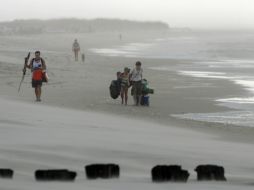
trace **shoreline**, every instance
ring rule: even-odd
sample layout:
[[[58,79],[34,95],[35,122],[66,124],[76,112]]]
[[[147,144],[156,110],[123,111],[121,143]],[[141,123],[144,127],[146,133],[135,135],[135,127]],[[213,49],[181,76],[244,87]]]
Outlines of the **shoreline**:
[[[201,81],[189,76],[179,76],[175,69],[178,65],[188,66],[192,65],[195,60],[157,59],[118,57],[103,56],[89,52],[85,64],[73,62],[71,54],[65,54],[65,48],[61,55],[54,54],[55,50],[51,48],[52,54],[46,54],[46,62],[49,62],[49,72],[50,82],[43,87],[43,98],[48,97],[42,101],[44,104],[81,110],[87,110],[112,113],[129,117],[139,118],[145,120],[155,120],[160,123],[166,123],[174,121],[175,125],[186,125],[188,128],[188,121],[191,125],[206,126],[231,126],[237,128],[239,126],[188,120],[183,120],[171,117],[172,114],[196,113],[208,113],[234,110],[234,109],[218,105],[214,100],[227,94],[241,95],[245,93],[245,89],[229,81],[221,80],[220,79],[211,81],[208,79],[203,79],[202,83],[207,84],[207,86],[199,86]],[[151,106],[148,108],[138,108],[137,110],[132,106],[127,106],[127,109],[123,108],[118,101],[111,100],[108,88],[111,80],[115,79],[115,73],[127,66],[131,68],[138,59],[143,63],[144,77],[148,79],[151,88],[155,88],[155,94],[151,96]],[[3,81],[3,85],[7,85],[6,92],[2,92],[1,96],[29,102],[33,99],[33,92],[30,86],[29,74],[26,76],[21,93],[16,96],[15,86],[19,79],[13,78],[15,74],[19,72],[17,65],[11,65],[2,63],[0,66],[5,70],[9,71],[11,76],[4,75],[10,78],[9,82]],[[165,66],[170,66],[172,70],[166,72],[162,71],[151,70],[150,67]],[[131,44],[134,39],[129,39],[110,46]],[[151,40],[151,38],[139,39],[140,43]],[[90,43],[95,39],[90,39],[85,49],[91,48]],[[108,43],[103,43],[98,47],[107,47]],[[47,35],[43,37],[52,39],[53,36]],[[184,88],[188,85],[192,85],[195,88]],[[72,35],[68,34],[66,39],[70,39]],[[129,95],[129,101],[132,102],[132,97]],[[201,94],[196,93],[196,90],[200,90]],[[99,77],[101,84],[98,84]],[[94,37],[98,38],[97,33]],[[61,34],[60,38],[65,34]],[[226,90],[223,86],[227,86]],[[199,99],[205,97],[207,99]],[[253,129],[245,129],[248,131]]]
[[[158,95],[156,91],[163,91],[163,88],[159,89],[155,87],[155,95],[151,95],[151,107],[137,107],[130,105],[126,107],[121,105],[119,100],[113,100],[110,98],[108,88],[102,88],[102,86],[109,85],[110,80],[109,76],[104,76],[109,79],[94,89],[92,93],[86,94],[87,93],[85,89],[69,88],[65,89],[68,85],[64,83],[59,85],[57,81],[53,84],[49,83],[43,87],[43,93],[46,93],[47,99],[43,100],[42,104],[70,109],[96,112],[110,114],[114,114],[125,117],[130,117],[136,119],[147,121],[160,124],[194,130],[195,131],[202,131],[206,133],[216,134],[221,139],[225,138],[230,141],[236,141],[247,143],[254,143],[253,135],[254,133],[254,129],[247,127],[241,127],[233,125],[226,125],[219,123],[213,123],[175,118],[169,115],[177,112],[177,108],[180,111],[184,108],[176,104],[184,104],[182,101],[178,100],[180,94],[172,95],[174,92],[169,94],[173,100],[168,105],[160,101],[164,93]],[[216,105],[216,101],[210,100],[211,101],[203,100],[206,105],[202,105],[199,109],[197,106],[194,110],[198,113],[202,111],[202,113],[207,113],[217,111],[233,111],[229,108]],[[13,97],[14,99],[24,101],[29,103],[33,97],[32,89],[29,87],[25,92],[23,89],[19,97]],[[231,85],[234,90],[234,93],[242,91],[242,87],[235,84],[229,81],[218,80],[220,85]],[[134,63],[135,58],[128,58],[114,57],[109,60],[121,60],[123,63],[130,62]],[[76,69],[80,70],[84,65],[69,65],[66,72],[74,73],[71,69],[77,70]],[[149,76],[157,76],[159,71],[144,69],[147,74],[149,81]],[[168,64],[169,61],[176,65],[181,64],[187,64],[174,60],[156,60],[159,62],[166,62],[163,64]],[[142,59],[143,62],[148,64],[145,68],[149,68],[151,63],[154,64],[154,59]],[[156,78],[151,80],[150,88],[151,87],[159,85],[154,82],[159,80]],[[172,74],[176,71],[174,71],[169,75],[173,78],[178,78],[178,74]],[[29,77],[27,77],[24,87],[29,86]],[[108,58],[99,57],[95,54],[96,60],[102,59],[103,60]],[[91,98],[92,94],[101,94],[99,97]],[[163,74],[158,78],[166,78],[167,72]],[[181,77],[184,81],[190,81],[188,77]],[[62,93],[66,94],[61,98],[56,99],[56,97],[60,97]],[[129,99],[131,105],[132,99],[130,95]],[[201,103],[199,99],[193,101]],[[162,111],[160,106],[165,106]],[[170,87],[174,90],[174,84]],[[174,110],[170,107],[175,106]],[[57,87],[62,84],[61,88]],[[66,102],[66,97],[67,99],[70,102]],[[58,89],[60,93],[56,93]],[[75,97],[77,93],[79,97]],[[84,94],[84,97],[80,96],[80,95]],[[111,76],[114,76],[113,71]],[[184,96],[179,98],[184,99]],[[177,100],[175,105],[174,100]],[[119,68],[124,66],[118,66]],[[80,102],[84,102],[81,105]],[[166,110],[169,111],[167,114]],[[82,79],[86,80],[87,78]]]

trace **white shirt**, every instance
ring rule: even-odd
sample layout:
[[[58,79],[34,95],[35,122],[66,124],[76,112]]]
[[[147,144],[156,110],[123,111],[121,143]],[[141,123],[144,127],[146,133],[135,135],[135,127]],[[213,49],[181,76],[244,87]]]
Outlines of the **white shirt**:
[[[131,81],[141,81],[142,80],[142,76],[143,70],[141,67],[140,70],[137,70],[136,68],[134,69],[133,70],[131,74]]]
[[[41,59],[37,61],[36,62],[35,58],[32,64],[32,68],[33,70],[37,69],[42,68],[42,63]]]

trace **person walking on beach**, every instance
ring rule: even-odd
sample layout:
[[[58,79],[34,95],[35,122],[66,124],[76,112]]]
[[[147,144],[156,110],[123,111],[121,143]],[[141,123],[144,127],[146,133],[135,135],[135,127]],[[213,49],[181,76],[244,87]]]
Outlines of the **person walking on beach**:
[[[80,46],[77,40],[78,39],[75,39],[72,47],[72,51],[74,52],[75,60],[76,61],[78,61],[78,54],[80,50]]]
[[[141,62],[139,61],[137,61],[135,65],[135,67],[132,71],[130,75],[130,81],[131,79],[133,93],[134,103],[137,106],[139,106],[141,101],[142,89],[142,79],[143,69],[141,67]]]
[[[124,102],[126,106],[127,105],[128,99],[128,89],[130,85],[129,79],[130,81],[129,75],[130,69],[126,67],[125,69],[124,67],[124,72],[122,73],[120,77],[121,77],[121,91],[120,95],[121,93],[122,104],[124,104]]]
[[[28,65],[26,63],[26,68],[27,68],[31,69],[32,75],[32,86],[35,90],[36,101],[41,101],[41,95],[42,91],[41,90],[43,79],[45,76],[46,78],[46,65],[44,59],[43,60],[40,56],[40,51],[36,51],[35,54],[35,58],[32,59]]]

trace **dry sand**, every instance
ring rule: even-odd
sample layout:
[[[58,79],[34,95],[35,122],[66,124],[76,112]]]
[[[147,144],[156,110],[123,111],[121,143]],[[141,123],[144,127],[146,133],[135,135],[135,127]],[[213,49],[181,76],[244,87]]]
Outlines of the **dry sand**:
[[[13,168],[16,173],[12,181],[1,180],[1,187],[8,189],[42,189],[48,187],[55,189],[67,189],[71,188],[78,189],[86,188],[97,189],[128,189],[130,184],[134,189],[141,189],[145,188],[152,189],[164,189],[168,188],[181,189],[235,189],[239,188],[250,189],[253,178],[253,170],[251,166],[254,164],[252,150],[254,145],[235,142],[230,142],[218,139],[216,135],[170,126],[161,125],[151,122],[150,123],[134,119],[130,119],[119,116],[66,109],[6,100],[7,99],[0,99],[1,106],[0,141],[1,159],[0,157],[1,166]],[[150,169],[157,164],[179,164],[190,171],[191,175],[188,184],[152,184],[150,178]],[[112,162],[121,165],[121,178],[117,180],[89,182],[85,177],[84,168],[85,165],[100,162],[105,163]],[[48,184],[35,182],[33,174],[36,169],[47,169],[51,168],[65,168],[79,172],[75,183],[72,183],[65,186],[59,183],[52,183]],[[196,182],[196,175],[193,170],[199,164],[206,164],[206,163],[223,165],[226,170],[226,176],[229,182],[217,183],[214,182],[200,183]]]

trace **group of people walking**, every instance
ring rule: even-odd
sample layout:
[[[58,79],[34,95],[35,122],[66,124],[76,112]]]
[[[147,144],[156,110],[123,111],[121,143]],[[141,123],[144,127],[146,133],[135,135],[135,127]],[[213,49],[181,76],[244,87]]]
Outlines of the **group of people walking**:
[[[142,95],[144,95],[142,90],[144,90],[143,86],[143,81],[146,80],[142,78],[143,72],[140,61],[136,61],[135,67],[132,71],[128,68],[126,67],[123,72],[117,72],[117,81],[118,89],[119,89],[122,102],[120,103],[127,105],[128,103],[128,91],[130,87],[132,87],[131,94],[133,97],[134,103],[137,107],[138,106],[142,104]],[[35,57],[30,60],[25,61],[24,70],[27,68],[31,69],[32,75],[32,86],[35,90],[36,101],[41,101],[41,97],[42,89],[41,89],[43,82],[48,82],[48,77],[46,71],[47,67],[45,61],[41,56],[40,50],[35,52]],[[78,61],[78,52],[80,51],[80,47],[76,39],[75,39],[72,50],[73,50],[75,58],[75,61]]]
[[[120,93],[122,101],[122,104],[128,105],[128,90],[132,85],[132,92],[134,103],[134,104],[138,106],[141,104],[142,88],[142,80],[143,70],[141,66],[141,62],[139,61],[137,61],[135,65],[135,67],[131,72],[129,68],[124,68],[124,72],[123,73],[119,72],[117,72],[117,77],[120,84]]]

